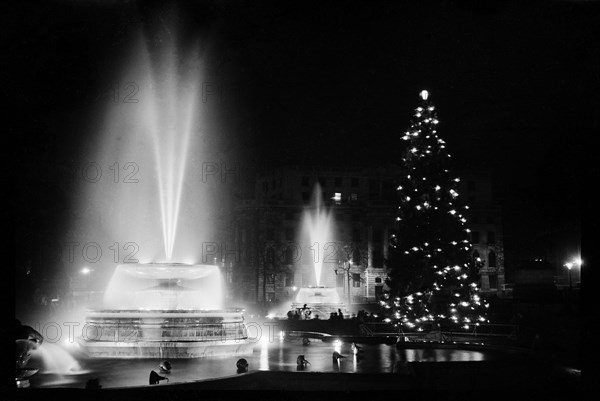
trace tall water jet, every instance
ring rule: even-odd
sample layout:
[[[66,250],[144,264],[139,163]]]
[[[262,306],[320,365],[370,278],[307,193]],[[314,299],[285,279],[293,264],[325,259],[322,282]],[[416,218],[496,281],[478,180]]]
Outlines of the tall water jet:
[[[223,156],[216,151],[213,138],[222,134],[214,116],[217,102],[203,101],[203,84],[206,80],[207,61],[200,53],[198,43],[187,49],[165,34],[162,40],[153,40],[150,46],[142,36],[129,53],[130,59],[112,92],[116,99],[107,105],[105,117],[98,128],[97,138],[82,149],[78,166],[81,188],[72,216],[71,230],[66,235],[65,242],[83,244],[99,244],[82,264],[92,259],[96,272],[114,267],[116,263],[158,262],[207,263],[202,258],[202,243],[219,241],[215,237],[218,217],[215,205],[224,203],[224,184],[213,175],[206,178],[206,164],[220,165]],[[96,259],[96,249],[101,249],[102,255]]]
[[[108,234],[112,250],[124,243],[131,244],[135,254],[117,266],[106,289],[102,307],[89,311],[78,342],[89,357],[112,358],[192,358],[219,355],[240,355],[252,352],[253,344],[248,341],[242,309],[223,309],[222,275],[217,265],[198,264],[205,240],[214,243],[215,211],[212,204],[218,193],[204,178],[205,163],[211,161],[209,149],[202,146],[208,130],[206,104],[201,101],[202,63],[196,54],[188,55],[178,51],[175,45],[168,44],[165,51],[150,51],[143,45],[122,82],[129,82],[132,89],[139,91],[139,99],[126,106],[112,106],[96,159],[99,166],[114,166],[114,184],[121,184],[116,175],[120,165],[109,162],[110,158],[120,155],[130,169],[124,185],[90,187],[82,201],[88,212],[98,218],[100,224],[83,225],[84,234]]]
[[[321,285],[322,274],[324,262],[329,249],[336,246],[334,235],[334,222],[331,213],[324,204],[322,190],[319,184],[315,184],[310,205],[304,209],[302,220],[302,229],[305,236],[309,239],[311,248],[315,251],[313,259],[316,287]]]
[[[299,290],[291,308],[300,308],[307,305],[314,311],[314,315],[325,316],[332,312],[344,311],[345,307],[336,288],[323,286],[324,278],[324,266],[326,271],[332,272],[337,265],[339,245],[335,237],[335,227],[333,215],[324,203],[322,190],[318,182],[314,189],[310,205],[304,209],[302,220],[302,231],[303,237],[309,240],[310,248],[313,252],[312,259],[315,277],[315,285],[310,285]]]

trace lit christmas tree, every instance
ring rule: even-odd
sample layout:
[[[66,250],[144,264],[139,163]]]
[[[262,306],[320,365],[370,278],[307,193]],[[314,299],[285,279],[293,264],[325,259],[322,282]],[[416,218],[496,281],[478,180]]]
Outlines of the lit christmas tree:
[[[402,138],[407,146],[402,158],[403,174],[398,179],[397,191],[400,203],[396,215],[396,228],[391,236],[389,259],[390,274],[387,283],[390,291],[385,293],[381,305],[387,317],[385,321],[393,321],[399,328],[420,331],[434,323],[449,323],[455,328],[460,327],[467,330],[487,320],[485,312],[489,304],[479,296],[477,282],[480,262],[472,258],[473,250],[464,214],[468,206],[461,206],[457,189],[460,181],[450,170],[450,156],[447,152],[444,140],[437,134],[438,122],[434,106],[428,99],[429,94],[425,90],[420,93],[421,103],[416,109],[409,129]]]

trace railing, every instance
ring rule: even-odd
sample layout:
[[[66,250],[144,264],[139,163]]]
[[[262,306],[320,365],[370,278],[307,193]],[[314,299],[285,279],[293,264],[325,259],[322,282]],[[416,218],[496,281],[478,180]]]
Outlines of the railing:
[[[360,335],[363,336],[370,337],[374,336],[374,332],[365,324],[360,324],[359,329]]]
[[[471,325],[469,330],[461,331],[443,330],[430,330],[422,332],[402,332],[389,323],[373,322],[361,324],[361,335],[363,332],[363,325],[366,331],[370,332],[369,336],[380,336],[401,335],[413,339],[436,339],[442,341],[454,341],[465,337],[492,338],[504,338],[514,340],[518,337],[518,325],[510,324],[498,324],[482,323],[478,325]]]

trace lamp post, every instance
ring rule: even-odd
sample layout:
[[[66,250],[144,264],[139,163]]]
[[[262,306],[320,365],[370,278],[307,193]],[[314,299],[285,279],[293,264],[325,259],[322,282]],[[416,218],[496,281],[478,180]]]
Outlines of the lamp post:
[[[569,289],[570,291],[572,288],[572,274],[571,272],[574,267],[580,267],[583,263],[581,259],[580,258],[576,258],[570,262],[565,263],[564,266],[566,267],[568,271]]]
[[[351,295],[350,280],[350,276],[351,262],[349,259],[347,262],[347,267],[345,270],[347,275],[347,279],[348,297],[348,305],[352,304],[351,303]]]
[[[342,287],[344,287],[344,291],[346,295],[347,299],[347,302],[348,306],[351,302],[350,285],[350,277],[351,261],[349,260],[347,261],[338,261],[338,267],[333,270],[337,277],[339,270],[343,271],[346,279],[346,285]]]
[[[353,248],[349,245],[345,245],[343,248],[345,252],[346,256],[346,260],[343,264],[343,270],[345,271],[347,280],[347,291],[348,305],[352,304],[351,303],[351,298],[350,277],[352,249]]]
[[[85,276],[86,276],[86,287],[88,295],[88,302],[90,301],[91,293],[90,284],[91,278],[91,274],[93,271],[94,270],[88,267],[83,267],[80,272]]]
[[[573,266],[573,263],[569,262],[565,264],[565,267],[567,267],[568,271],[569,291],[570,290],[572,289],[572,281],[571,270]]]

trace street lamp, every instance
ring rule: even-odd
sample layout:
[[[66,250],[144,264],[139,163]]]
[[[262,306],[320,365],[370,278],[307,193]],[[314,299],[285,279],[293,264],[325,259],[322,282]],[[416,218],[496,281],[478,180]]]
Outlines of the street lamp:
[[[571,270],[575,267],[580,267],[583,263],[583,261],[579,258],[575,258],[573,261],[565,263],[564,266],[567,268],[568,272],[569,288],[571,291],[572,287],[572,277]]]
[[[80,273],[87,277],[86,280],[86,284],[88,296],[88,302],[89,302],[91,294],[90,283],[91,278],[91,274],[94,270],[86,266],[87,267],[83,267],[80,271]]]
[[[349,259],[346,263],[346,261],[338,261],[338,267],[333,269],[336,276],[338,275],[338,271],[343,271],[346,279],[346,285],[342,287],[344,287],[344,293],[346,294],[348,305],[349,305],[351,300],[350,287],[350,276],[351,262]]]

